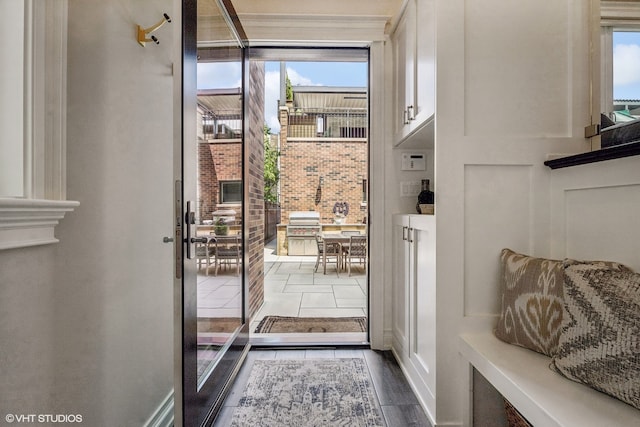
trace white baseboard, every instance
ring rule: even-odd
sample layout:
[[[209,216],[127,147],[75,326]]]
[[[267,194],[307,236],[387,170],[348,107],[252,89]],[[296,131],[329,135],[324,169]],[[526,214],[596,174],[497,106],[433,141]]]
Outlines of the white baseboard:
[[[172,427],[174,424],[174,393],[173,388],[169,393],[163,400],[160,404],[143,425],[143,427]]]

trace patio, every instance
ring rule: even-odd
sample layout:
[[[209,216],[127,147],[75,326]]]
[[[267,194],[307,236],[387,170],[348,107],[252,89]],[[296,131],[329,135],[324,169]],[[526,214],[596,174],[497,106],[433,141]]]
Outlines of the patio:
[[[327,275],[323,274],[321,265],[314,273],[316,256],[279,256],[275,254],[275,239],[264,247],[265,302],[250,324],[250,331],[254,331],[260,321],[267,315],[273,315],[299,317],[350,317],[367,315],[367,283],[364,268],[360,265],[353,268],[351,278],[346,271],[336,274],[335,264],[327,266]],[[229,269],[223,270],[217,276],[198,274],[198,317],[231,317],[237,315],[240,305],[240,292],[239,279],[235,274],[235,265]]]

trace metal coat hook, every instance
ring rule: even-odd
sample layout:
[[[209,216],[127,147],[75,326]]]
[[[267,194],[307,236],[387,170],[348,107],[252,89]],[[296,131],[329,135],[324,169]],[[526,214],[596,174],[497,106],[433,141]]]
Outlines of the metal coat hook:
[[[137,40],[140,45],[144,47],[147,42],[154,42],[155,44],[159,44],[159,40],[153,35],[151,35],[150,38],[146,38],[149,34],[155,31],[168,22],[171,22],[171,19],[168,14],[164,13],[163,15],[163,19],[156,24],[148,28],[143,28],[139,25],[137,25]]]

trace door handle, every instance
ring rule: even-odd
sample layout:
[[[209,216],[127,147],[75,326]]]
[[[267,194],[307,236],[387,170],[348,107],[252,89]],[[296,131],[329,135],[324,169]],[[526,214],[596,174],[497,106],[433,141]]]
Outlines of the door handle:
[[[174,232],[175,238],[175,242],[181,242],[183,230],[182,219],[182,181],[176,180],[174,186],[174,205],[175,225]],[[183,263],[183,246],[179,244],[174,244],[175,255],[174,253],[175,261],[175,275],[176,279],[182,279]],[[173,241],[174,239],[168,238]]]
[[[402,237],[403,241],[407,241],[408,239],[408,234],[407,232],[408,228],[407,226],[403,226],[403,233]]]
[[[202,244],[208,243],[208,238],[206,237],[197,238],[199,237],[191,237],[190,240],[191,243],[204,243]]]
[[[193,256],[192,251],[192,244],[195,243],[196,238],[192,236],[193,232],[192,229],[195,224],[195,212],[192,211],[191,207],[192,203],[191,201],[187,201],[186,211],[184,220],[186,231],[184,241],[186,244],[186,258],[191,260]]]

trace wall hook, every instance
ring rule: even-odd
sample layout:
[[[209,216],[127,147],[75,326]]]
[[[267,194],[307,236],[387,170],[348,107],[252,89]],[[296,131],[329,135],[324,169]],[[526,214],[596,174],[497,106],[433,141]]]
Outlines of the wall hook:
[[[150,36],[150,38],[147,38],[148,35],[158,29],[167,22],[171,22],[171,18],[165,12],[162,19],[156,24],[148,28],[143,28],[139,25],[137,25],[137,40],[140,45],[144,47],[147,42],[154,42],[155,44],[159,44],[159,40],[153,35]]]

